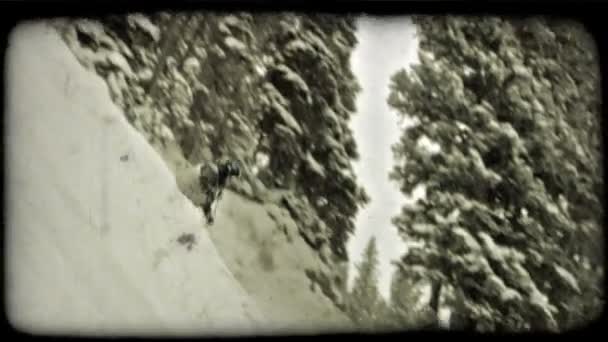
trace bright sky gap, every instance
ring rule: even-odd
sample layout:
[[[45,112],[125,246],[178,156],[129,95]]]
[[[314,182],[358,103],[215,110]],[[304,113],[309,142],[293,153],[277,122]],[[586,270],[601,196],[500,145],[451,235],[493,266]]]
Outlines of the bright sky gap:
[[[377,17],[363,16],[358,19],[357,37],[359,42],[352,56],[351,65],[362,89],[357,98],[357,112],[351,123],[360,154],[360,158],[354,165],[359,182],[363,185],[371,198],[371,202],[360,211],[356,219],[356,232],[349,242],[348,249],[350,258],[349,287],[355,275],[354,265],[360,261],[362,252],[371,237],[375,235],[379,249],[379,287],[381,295],[387,299],[389,294],[392,271],[391,261],[400,257],[406,251],[406,247],[390,220],[398,214],[406,199],[400,192],[396,183],[389,180],[388,175],[393,166],[393,158],[391,146],[397,142],[400,135],[400,131],[397,114],[387,105],[390,77],[400,69],[406,68],[417,61],[417,42],[415,34],[416,28],[409,17]]]

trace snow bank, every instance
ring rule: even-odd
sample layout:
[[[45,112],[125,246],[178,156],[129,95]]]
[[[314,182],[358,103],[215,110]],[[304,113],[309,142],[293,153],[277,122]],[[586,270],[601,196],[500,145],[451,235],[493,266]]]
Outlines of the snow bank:
[[[145,140],[127,122],[112,102],[102,79],[82,67],[52,28],[44,24],[22,24],[12,34],[7,55],[7,150],[8,180],[6,254],[7,315],[14,327],[31,333],[104,335],[247,334],[258,329],[261,314],[221,260],[204,227],[201,214],[178,190],[171,172]],[[176,241],[184,233],[195,234],[196,243],[191,251]]]

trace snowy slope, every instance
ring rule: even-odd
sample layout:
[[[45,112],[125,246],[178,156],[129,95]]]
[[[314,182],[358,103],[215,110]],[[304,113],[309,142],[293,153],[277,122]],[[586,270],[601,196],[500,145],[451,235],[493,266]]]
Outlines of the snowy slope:
[[[266,315],[268,329],[278,333],[291,334],[310,334],[344,332],[352,331],[354,327],[348,318],[322,292],[318,285],[312,291],[311,282],[306,275],[306,270],[318,270],[324,267],[315,251],[310,248],[299,234],[296,225],[287,211],[273,204],[262,205],[227,191],[218,207],[218,213],[216,222],[209,232],[211,238],[227,266]]]
[[[6,232],[6,296],[8,317],[14,326],[31,333],[118,334],[122,335],[192,333],[211,334],[252,332],[264,320],[255,305],[223,263],[203,226],[201,214],[178,190],[171,172],[157,154],[127,122],[111,101],[105,83],[93,73],[85,71],[52,28],[41,24],[24,24],[13,32],[7,52],[7,186],[8,224]],[[191,251],[175,241],[183,233],[195,233],[196,243]]]

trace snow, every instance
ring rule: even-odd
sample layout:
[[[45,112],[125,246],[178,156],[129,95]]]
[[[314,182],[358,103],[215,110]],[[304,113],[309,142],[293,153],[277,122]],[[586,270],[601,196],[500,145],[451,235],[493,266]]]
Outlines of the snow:
[[[440,327],[444,328],[445,329],[449,328],[450,324],[450,319],[452,312],[447,308],[444,307],[440,308],[437,315],[438,317]]]
[[[144,138],[131,127],[113,104],[103,80],[82,67],[52,28],[42,23],[18,26],[11,36],[7,59],[7,148],[8,182],[6,248],[7,315],[14,328],[31,333],[60,334],[110,335],[245,334],[257,327],[262,318],[256,306],[226,267],[205,230],[200,212],[178,190],[171,172]],[[191,252],[175,241],[184,233],[194,234],[196,241]]]
[[[225,17],[224,20],[226,23],[232,26],[238,26],[240,21],[238,17],[233,15],[229,15]]]
[[[121,53],[128,58],[132,59],[136,58],[135,57],[131,49],[127,46],[125,42],[121,40],[117,40],[116,42],[118,46],[120,53]]]
[[[428,235],[432,234],[435,229],[435,226],[430,224],[420,223],[413,223],[411,229],[416,233],[422,235]]]
[[[106,49],[107,48],[114,50],[117,48],[114,41],[107,35],[102,25],[97,21],[86,19],[77,21],[76,24],[77,30],[81,32],[90,36],[94,40],[101,45],[106,45]]]
[[[160,39],[160,29],[155,25],[144,15],[140,13],[136,13],[128,16],[128,21],[131,26],[138,27],[150,35],[155,42],[158,42]]]
[[[78,52],[78,57],[82,64],[83,64],[88,68],[93,69],[96,65],[103,64],[108,60],[105,55],[97,53],[89,48],[83,47],[78,47],[77,54]]]
[[[210,230],[210,235],[223,259],[249,294],[256,300],[260,308],[266,315],[264,330],[277,334],[286,334],[291,335],[332,333],[350,331],[353,327],[344,313],[338,310],[334,305],[318,288],[314,291],[310,290],[311,281],[306,274],[306,270],[324,270],[325,266],[319,258],[317,251],[313,250],[299,233],[297,226],[286,209],[273,204],[260,204],[227,191],[219,204],[215,228]]]
[[[485,232],[479,232],[477,235],[482,242],[488,257],[502,264],[509,265],[513,266],[514,265],[520,266],[519,263],[525,262],[525,255],[513,248],[505,247],[496,244],[492,237]]]
[[[110,64],[116,67],[121,71],[129,78],[134,78],[135,76],[133,71],[128,62],[122,54],[116,51],[112,51],[108,53],[106,58]]]
[[[433,155],[439,153],[441,149],[441,146],[436,142],[430,139],[425,135],[423,135],[423,136],[419,138],[417,142],[417,146],[421,148],[427,153]]]
[[[580,293],[580,288],[576,279],[572,274],[565,269],[558,265],[554,265],[555,270],[562,280],[566,282],[569,286],[577,292]]]
[[[232,33],[231,31],[225,23],[219,23],[218,28],[219,32],[225,35],[231,35]]]
[[[242,52],[246,50],[246,45],[239,40],[231,36],[227,37],[224,42],[227,47],[234,51]]]
[[[464,244],[468,249],[469,250],[475,252],[481,251],[481,247],[477,241],[468,231],[461,227],[455,227],[452,231],[452,233],[456,236],[461,239]]]
[[[295,72],[284,64],[277,66],[276,68],[282,75],[284,79],[288,81],[300,92],[308,97],[310,96],[310,91],[305,81]]]
[[[197,71],[201,69],[201,67],[200,63],[198,59],[194,57],[190,57],[186,59],[183,64],[183,68],[184,70],[188,70]]]
[[[324,177],[325,177],[325,171],[323,166],[317,162],[315,158],[309,153],[311,152],[307,152],[306,157],[307,164],[311,170],[318,174],[319,176]]]
[[[153,76],[153,71],[149,68],[145,68],[138,72],[137,77],[140,81],[146,81],[146,82],[151,80]]]
[[[340,123],[340,122],[337,115],[334,110],[330,107],[329,106],[325,107],[322,113],[325,118],[329,123],[332,127],[339,127]]]
[[[527,68],[523,65],[522,64],[518,64],[513,66],[513,71],[515,74],[515,75],[527,78],[531,78],[531,74]]]
[[[465,132],[472,132],[472,131],[469,126],[459,121],[455,121],[455,123],[458,129]]]
[[[301,126],[299,125],[297,121],[292,115],[284,106],[279,103],[273,102],[272,105],[274,108],[276,112],[281,118],[284,123],[296,133],[300,136],[303,132]]]
[[[286,47],[285,50],[294,54],[303,53],[305,52],[309,54],[313,54],[312,48],[306,44],[303,40],[297,39],[295,39],[288,43]]]

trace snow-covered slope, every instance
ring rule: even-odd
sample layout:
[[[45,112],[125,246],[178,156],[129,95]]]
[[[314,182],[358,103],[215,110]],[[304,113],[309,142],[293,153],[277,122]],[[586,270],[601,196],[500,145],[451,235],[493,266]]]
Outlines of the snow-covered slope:
[[[223,260],[251,297],[255,299],[267,318],[267,329],[283,334],[311,334],[345,332],[351,331],[355,328],[346,315],[337,308],[323,293],[319,286],[312,286],[311,280],[307,276],[307,270],[323,270],[324,266],[315,251],[310,248],[299,234],[296,224],[285,209],[270,203],[264,205],[244,198],[227,190],[218,208],[216,223],[209,230],[210,236]]]
[[[6,283],[7,315],[14,326],[31,333],[140,334],[198,333],[202,334],[249,333],[258,329],[263,318],[256,306],[224,265],[204,227],[200,212],[178,191],[173,175],[158,155],[128,123],[111,101],[105,83],[97,76],[83,68],[52,28],[42,24],[24,24],[13,32],[7,54],[7,176]],[[191,250],[176,241],[184,233],[193,233],[197,241]]]

